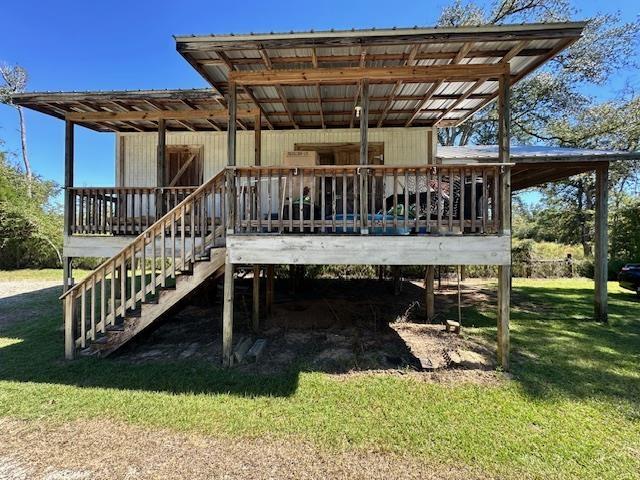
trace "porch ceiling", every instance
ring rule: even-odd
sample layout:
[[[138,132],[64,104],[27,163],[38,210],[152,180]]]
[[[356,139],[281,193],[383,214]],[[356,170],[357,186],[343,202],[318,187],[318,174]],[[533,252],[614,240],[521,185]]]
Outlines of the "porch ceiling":
[[[298,128],[353,127],[356,122],[354,106],[358,105],[362,78],[371,77],[369,115],[371,126],[455,126],[497,97],[498,81],[494,72],[501,66],[510,68],[511,82],[515,83],[579,39],[585,22],[441,28],[424,28],[231,35],[175,36],[177,50],[211,85],[218,94],[225,95],[230,78],[240,86],[240,101],[251,101],[263,112],[263,120],[268,127],[285,129]]]
[[[225,130],[227,126],[227,113],[225,99],[213,90],[207,89],[173,90],[101,91],[73,92],[36,92],[13,95],[12,99],[13,103],[62,119],[75,115],[74,122],[96,131],[111,132],[131,132],[158,131],[158,117],[166,117],[166,128],[170,131],[192,131]],[[239,128],[253,128],[253,115],[243,115],[251,117],[248,120],[239,114]],[[248,113],[245,107],[252,107],[252,104],[240,104],[238,108],[243,112]],[[106,115],[114,118],[103,119]]]

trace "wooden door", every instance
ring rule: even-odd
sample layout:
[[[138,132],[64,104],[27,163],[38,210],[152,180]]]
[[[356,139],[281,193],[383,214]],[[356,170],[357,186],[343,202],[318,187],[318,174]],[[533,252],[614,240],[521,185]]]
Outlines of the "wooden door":
[[[166,147],[166,156],[164,176],[164,187],[177,187],[198,186],[203,183],[203,156],[201,147],[175,145]]]

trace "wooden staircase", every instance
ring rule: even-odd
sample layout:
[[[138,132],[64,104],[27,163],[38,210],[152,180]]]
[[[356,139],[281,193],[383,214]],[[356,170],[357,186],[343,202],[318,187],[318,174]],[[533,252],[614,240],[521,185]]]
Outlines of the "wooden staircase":
[[[63,294],[65,326],[65,358],[74,358],[77,352],[106,356],[114,352],[155,322],[187,295],[209,278],[224,275],[226,249],[224,245],[228,213],[224,172],[223,171],[196,190],[158,220],[117,254],[103,263],[72,288]]]

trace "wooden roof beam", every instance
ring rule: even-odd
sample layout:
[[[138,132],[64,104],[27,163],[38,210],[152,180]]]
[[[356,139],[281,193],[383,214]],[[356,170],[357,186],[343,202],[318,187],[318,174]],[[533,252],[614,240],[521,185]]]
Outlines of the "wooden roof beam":
[[[359,61],[359,55],[328,55],[318,56],[314,47],[311,56],[287,56],[271,57],[272,64],[279,65],[307,63],[317,68],[324,63],[337,63],[335,62],[355,63]],[[466,53],[466,58],[501,58],[508,53],[508,49],[494,49],[492,50],[472,50]],[[425,60],[450,60],[454,58],[458,52],[423,52],[418,54],[415,59],[416,61]],[[369,61],[374,62],[385,61],[406,62],[409,54],[374,54],[370,53],[368,56]],[[528,57],[545,55],[550,49],[546,48],[528,48],[521,51],[517,56]],[[263,62],[261,58],[240,58],[233,61],[234,65],[259,65]],[[202,65],[223,66],[226,65],[221,59],[202,59],[197,61]]]
[[[287,101],[287,99],[283,89],[282,89],[281,85],[274,85],[275,88],[283,106],[288,115],[290,121],[295,129],[299,128],[296,123],[295,118],[291,109]],[[267,51],[263,48],[259,48],[259,52],[262,59],[267,70],[272,70],[272,64]]]
[[[377,124],[377,128],[381,127],[385,119],[395,100],[396,95],[400,92],[402,85],[402,81],[396,81],[390,96],[387,101],[383,109],[383,112],[380,117]],[[422,45],[416,43],[411,50],[409,56],[405,62],[405,66],[409,66],[414,65],[415,59]]]
[[[354,126],[356,115],[356,109],[359,97],[362,91],[362,82],[360,81],[357,86],[356,92],[354,97],[353,104],[352,112],[350,122],[350,128],[353,128]],[[359,63],[359,68],[365,68],[366,64],[366,54],[367,56],[366,50],[361,48]]]
[[[143,121],[174,120],[213,119],[228,119],[228,110],[207,110],[175,111],[159,110],[157,111],[141,111],[109,112],[105,111],[99,112],[71,112],[66,114],[65,119],[73,121]],[[238,110],[237,116],[249,118],[254,118],[257,113],[255,108],[250,110]]]
[[[200,110],[198,106],[197,106],[191,102],[184,99],[180,101],[186,106],[194,110]],[[217,131],[221,131],[221,128],[210,119],[206,119],[207,123],[208,123]]]
[[[261,112],[264,119],[270,129],[273,129],[273,127],[267,115],[267,114],[257,101],[252,91],[248,87],[244,86],[243,87],[248,97],[253,101],[255,105]],[[216,50],[215,52],[229,70],[228,77],[230,77],[233,72],[237,70],[237,68],[229,57],[221,50]],[[242,130],[247,130],[247,128],[238,118],[236,122]]]
[[[537,68],[541,64],[554,57],[563,50],[573,43],[576,39],[571,39],[557,45],[546,53],[541,61],[529,67],[511,79],[511,86],[513,84]],[[507,52],[501,60],[499,64],[504,66],[510,73],[511,69],[509,62],[521,52],[529,43],[529,41],[523,41],[518,43]],[[459,125],[470,117],[493,101],[497,96],[491,95],[471,110],[447,126],[455,126]],[[446,126],[443,122],[442,126]]]
[[[93,104],[89,104],[88,102],[83,102],[79,101],[75,102],[90,110],[94,112],[109,111],[103,107],[97,106]],[[144,129],[139,127],[134,123],[126,121],[122,121],[122,123],[129,126],[135,131],[140,132],[144,132]],[[114,104],[118,109],[122,110],[122,109],[126,110],[126,108],[120,105],[114,101],[109,101],[109,103]],[[104,122],[108,124],[112,124],[115,122]],[[117,131],[117,126],[114,126],[115,130],[113,131]]]
[[[498,78],[506,72],[502,64],[468,64],[461,65],[416,66],[410,67],[352,67],[333,69],[316,69],[253,71],[233,71],[229,73],[229,80],[243,86],[303,85],[324,84],[351,84],[366,79],[373,83],[391,83],[401,81],[421,83],[432,82],[446,79],[450,81],[475,81],[481,78]]]
[[[441,123],[449,113],[451,113],[457,106],[468,98],[472,93],[483,85],[486,81],[485,79],[481,79],[474,83],[459,99],[454,102],[441,114],[437,122],[436,120],[435,126],[437,127],[441,126],[440,122]]]

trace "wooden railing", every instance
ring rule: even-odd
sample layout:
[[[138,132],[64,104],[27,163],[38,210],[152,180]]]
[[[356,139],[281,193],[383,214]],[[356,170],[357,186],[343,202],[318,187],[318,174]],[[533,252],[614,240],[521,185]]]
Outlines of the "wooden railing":
[[[497,233],[499,229],[499,184],[501,172],[510,167],[500,164],[476,164],[472,165],[401,167],[384,166],[250,167],[237,167],[231,170],[235,192],[235,218],[232,226],[234,233],[336,233],[340,234],[363,233],[383,235],[422,234],[484,234]]]
[[[81,187],[69,189],[70,193],[69,216],[70,221],[69,230],[70,234],[94,234],[135,235],[141,233],[167,212],[172,209],[189,195],[197,189],[193,187],[165,187],[161,188],[137,187],[115,187],[111,188]]]
[[[67,357],[71,357],[76,347],[84,348],[89,340],[93,340],[120,316],[124,317],[128,311],[137,309],[140,304],[155,296],[158,287],[163,287],[174,280],[177,271],[191,270],[193,262],[224,237],[227,217],[224,173],[222,172],[198,188],[149,226],[123,250],[102,264],[62,296],[65,303],[65,349]]]

